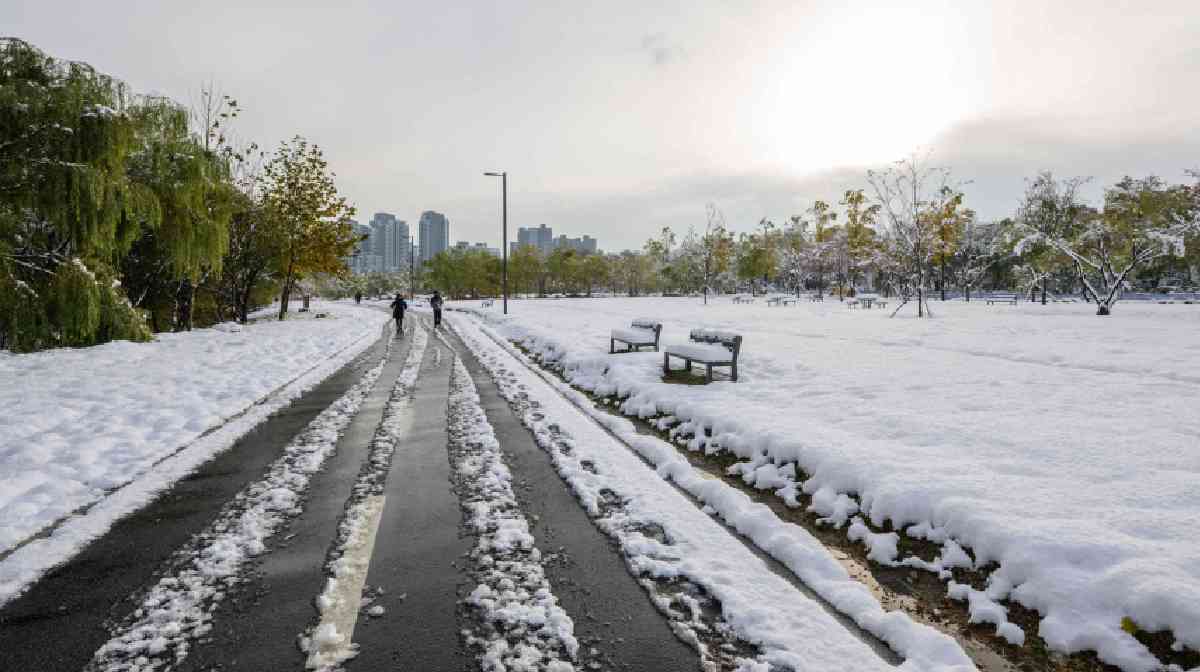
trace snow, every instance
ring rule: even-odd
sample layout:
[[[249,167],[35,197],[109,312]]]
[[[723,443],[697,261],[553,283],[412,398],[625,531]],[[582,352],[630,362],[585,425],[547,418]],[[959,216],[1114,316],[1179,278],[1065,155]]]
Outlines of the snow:
[[[1038,634],[1056,651],[1096,650],[1103,660],[1129,671],[1150,671],[1161,665],[1146,648],[1120,627],[1126,617],[1146,631],[1169,630],[1187,648],[1200,650],[1200,544],[1195,542],[1194,522],[1200,510],[1200,448],[1200,340],[1200,309],[1186,305],[1122,304],[1112,317],[1099,318],[1088,304],[988,306],[978,302],[931,302],[937,319],[889,318],[886,310],[849,311],[837,301],[781,308],[679,298],[510,301],[511,318],[481,314],[499,333],[562,369],[572,384],[602,395],[619,395],[623,413],[649,418],[673,415],[690,450],[727,451],[741,459],[735,471],[757,487],[760,481],[794,504],[797,490],[813,496],[813,509],[866,542],[876,557],[916,566],[875,535],[895,530],[944,545],[942,557],[924,567],[949,580],[948,568],[968,564],[987,573],[990,587],[972,605],[972,615],[997,624],[997,633],[1013,642],[1025,636],[989,602],[1015,601],[1042,614]],[[659,353],[606,354],[609,330],[651,310],[664,322],[663,339],[680,338],[697,326],[745,336],[739,362],[740,381],[697,386],[662,383]],[[796,467],[795,483],[763,466]]]
[[[817,603],[780,575],[667,481],[703,500],[731,526],[788,565],[835,607],[850,614],[866,629],[876,632],[906,658],[900,670],[972,670],[970,660],[953,639],[898,613],[884,613],[867,588],[850,579],[840,564],[805,530],[781,522],[767,507],[751,502],[745,494],[692,468],[670,445],[657,438],[638,434],[628,421],[593,410],[584,396],[522,365],[522,354],[495,341],[473,321],[454,314],[447,318],[495,379],[503,395],[522,410],[522,419],[601,530],[614,537],[630,567],[683,640],[691,642],[707,662],[720,652],[707,647],[704,637],[727,630],[744,642],[754,642],[760,651],[757,661],[741,660],[740,669],[763,669],[766,663],[797,671],[839,669],[884,670],[893,668]],[[698,604],[686,592],[679,596],[686,612],[659,591],[664,585],[693,584],[718,604],[722,620],[718,624],[698,621]]]
[[[654,343],[656,335],[654,331],[650,329],[638,328],[629,328],[627,329],[615,329],[611,331],[611,338],[623,341],[627,343]]]
[[[153,343],[116,342],[94,347],[0,356],[0,409],[0,540],[0,556],[57,521],[94,504],[148,473],[154,466],[228,422],[239,417],[313,370],[322,369],[332,357],[344,363],[378,339],[387,315],[346,305],[316,302],[313,309],[330,315],[324,319],[294,318],[284,322],[268,320],[239,329],[226,325],[184,333],[160,334]],[[321,379],[306,381],[309,388]]]
[[[385,503],[383,491],[395,449],[406,426],[403,408],[407,406],[425,351],[428,339],[424,329],[411,327],[412,338],[407,357],[393,387],[380,424],[371,441],[366,468],[356,477],[345,513],[338,527],[338,536],[326,565],[328,575],[322,591],[316,598],[320,621],[313,632],[301,636],[301,647],[308,653],[306,669],[332,670],[357,654],[357,648],[351,642],[358,612],[364,598],[363,591],[376,535]],[[373,616],[382,616],[383,608],[377,605],[368,612]]]
[[[115,629],[112,638],[95,652],[92,667],[110,672],[147,669],[164,665],[176,665],[186,659],[192,642],[211,631],[212,613],[224,598],[227,587],[237,582],[247,562],[265,551],[265,543],[285,520],[303,511],[303,497],[311,478],[335,450],[340,435],[350,423],[384,368],[382,360],[345,394],[318,415],[286,448],[263,478],[248,485],[220,511],[216,519],[178,554],[172,568],[150,588],[139,609]],[[316,633],[318,642],[341,642],[342,636],[333,625]],[[150,668],[147,654],[156,660]]]
[[[483,669],[489,672],[553,669],[575,670],[566,659],[574,659],[579,649],[572,620],[558,603],[545,572],[544,553],[538,548],[512,486],[512,473],[504,463],[501,447],[485,414],[471,376],[459,358],[454,360],[448,411],[451,457],[464,509],[468,512],[468,525],[478,540],[470,555],[474,565],[472,577],[479,582],[466,600],[482,623],[468,632],[467,643],[482,648]]]
[[[723,346],[695,343],[669,343],[663,348],[665,352],[697,361],[710,362],[730,361],[732,357],[732,352]]]

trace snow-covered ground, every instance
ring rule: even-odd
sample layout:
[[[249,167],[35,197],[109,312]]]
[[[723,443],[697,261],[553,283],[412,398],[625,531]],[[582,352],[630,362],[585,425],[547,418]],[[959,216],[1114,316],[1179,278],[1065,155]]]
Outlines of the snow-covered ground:
[[[1096,649],[1102,658],[1127,670],[1152,670],[1159,662],[1120,626],[1126,617],[1147,631],[1171,630],[1180,644],[1200,650],[1200,548],[1194,527],[1200,499],[1200,307],[1122,303],[1105,319],[1085,305],[995,305],[933,302],[936,320],[888,319],[888,310],[850,310],[836,301],[783,307],[688,299],[635,299],[510,301],[510,319],[502,320],[497,309],[480,311],[502,334],[563,365],[571,382],[587,390],[627,397],[621,410],[644,417],[669,416],[700,432],[690,447],[729,450],[744,460],[736,467],[748,482],[794,498],[797,487],[813,496],[814,507],[871,547],[874,559],[898,563],[894,537],[876,532],[886,524],[945,545],[935,571],[964,561],[991,572],[986,592],[947,582],[951,596],[968,600],[973,617],[997,624],[999,634],[1017,643],[1026,634],[1007,620],[1000,599],[1014,600],[1043,614],[1039,634],[1057,651]],[[739,381],[696,386],[663,383],[659,353],[607,355],[609,332],[642,316],[662,320],[664,342],[685,341],[689,329],[704,326],[743,334]]]
[[[73,539],[42,539],[20,550],[40,547],[27,559],[17,553],[0,563],[0,603],[8,599],[49,562],[64,559],[70,552],[106,529],[107,525],[213,454],[224,449],[272,411],[311,388],[378,339],[388,315],[343,303],[315,303],[312,311],[328,313],[324,320],[297,315],[283,323],[268,319],[242,327],[230,324],[179,334],[160,334],[153,343],[116,342],[91,348],[65,349],[25,355],[0,354],[0,544],[0,556],[61,518],[91,506],[88,516],[74,518],[55,534]],[[127,499],[112,511],[96,503]],[[82,524],[90,516],[103,521]]]

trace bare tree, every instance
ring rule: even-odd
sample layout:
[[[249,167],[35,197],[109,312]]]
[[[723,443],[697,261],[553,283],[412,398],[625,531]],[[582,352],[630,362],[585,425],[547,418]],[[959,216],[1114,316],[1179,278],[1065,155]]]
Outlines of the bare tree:
[[[900,303],[892,315],[897,314],[906,304],[916,298],[919,318],[930,314],[926,293],[930,264],[935,251],[939,220],[931,214],[944,211],[951,200],[961,198],[960,185],[950,183],[950,170],[942,167],[931,167],[926,164],[927,157],[920,157],[915,154],[881,171],[868,171],[868,178],[887,225],[887,250],[896,262],[900,293]]]

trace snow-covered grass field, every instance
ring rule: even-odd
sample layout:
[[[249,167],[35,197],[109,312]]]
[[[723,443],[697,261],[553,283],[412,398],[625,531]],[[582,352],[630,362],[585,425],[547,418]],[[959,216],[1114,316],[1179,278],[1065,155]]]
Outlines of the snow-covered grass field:
[[[983,592],[947,581],[952,596],[969,599],[972,617],[997,624],[1000,634],[1017,643],[1025,637],[996,600],[1014,600],[1043,614],[1038,635],[1059,651],[1097,650],[1102,658],[1127,670],[1152,670],[1159,664],[1146,648],[1120,627],[1126,617],[1146,631],[1172,630],[1178,643],[1200,650],[1200,544],[1195,527],[1200,505],[1200,306],[1121,303],[1106,319],[1084,304],[1000,305],[933,302],[936,319],[888,318],[889,310],[850,310],[836,301],[781,307],[716,300],[643,298],[511,301],[509,319],[467,303],[509,338],[562,365],[571,383],[591,391],[625,397],[623,412],[644,416],[671,416],[700,431],[690,447],[718,446],[741,457],[746,481],[790,497],[801,487],[821,513],[875,545],[874,558],[898,563],[894,541],[853,521],[860,514],[876,530],[892,527],[945,545],[938,570],[963,559],[958,543],[970,551],[975,566],[991,572]],[[660,353],[608,355],[608,333],[641,316],[663,321],[663,342],[684,341],[691,327],[719,328],[744,335],[739,381],[698,386],[662,383]],[[791,483],[792,464],[801,471],[800,483]]]
[[[279,404],[256,404],[269,397],[285,403],[353,358],[378,338],[387,314],[342,303],[315,303],[313,312],[327,312],[325,320],[294,314],[285,323],[265,319],[242,328],[231,324],[185,333],[160,334],[152,343],[116,342],[90,348],[56,350],[26,355],[0,354],[0,526],[0,555],[67,514],[97,502],[115,489],[139,479],[155,465],[236,416],[255,415],[242,424],[242,434]],[[231,444],[237,436],[228,436],[206,448],[208,455],[194,456],[198,461]],[[12,578],[0,570],[0,603]]]

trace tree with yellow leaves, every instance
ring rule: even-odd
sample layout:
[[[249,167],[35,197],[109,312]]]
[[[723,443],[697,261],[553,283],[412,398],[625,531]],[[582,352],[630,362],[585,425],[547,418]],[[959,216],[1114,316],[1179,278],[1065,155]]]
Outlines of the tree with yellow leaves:
[[[351,219],[355,210],[338,191],[321,149],[297,135],[292,141],[283,143],[264,169],[262,178],[265,209],[272,232],[278,239],[277,272],[281,282],[279,319],[283,320],[287,312],[290,295],[298,280],[314,273],[343,274],[345,270],[343,258],[349,255],[358,239],[352,228]]]

